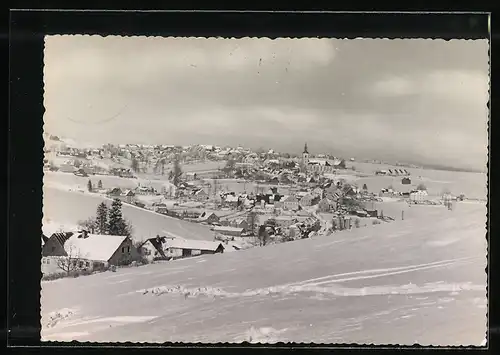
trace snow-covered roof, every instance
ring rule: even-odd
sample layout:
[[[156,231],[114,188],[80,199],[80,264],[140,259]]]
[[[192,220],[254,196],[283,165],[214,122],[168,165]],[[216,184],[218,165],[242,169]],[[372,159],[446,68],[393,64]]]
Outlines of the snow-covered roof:
[[[234,196],[230,194],[228,194],[225,198],[226,202],[236,202],[238,201],[238,197],[236,196]]]
[[[122,243],[128,237],[124,236],[88,234],[86,238],[80,237],[82,234],[76,233],[68,239],[64,245],[64,249],[69,255],[76,256],[83,259],[87,259],[97,261],[108,261]]]
[[[309,164],[326,165],[326,163],[327,161],[323,159],[309,159]]]
[[[193,240],[174,238],[172,239],[168,239],[165,243],[164,247],[167,248],[190,249],[193,250],[203,250],[214,251],[223,243],[211,241]]]
[[[239,233],[243,232],[243,228],[232,227],[226,226],[216,226],[215,228],[214,226],[214,231],[217,232],[239,232]]]

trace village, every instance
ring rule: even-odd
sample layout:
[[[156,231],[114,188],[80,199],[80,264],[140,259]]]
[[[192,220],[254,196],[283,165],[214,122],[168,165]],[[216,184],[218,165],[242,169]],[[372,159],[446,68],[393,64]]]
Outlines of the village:
[[[158,230],[155,236],[133,236],[131,231],[101,227],[108,216],[97,216],[101,224],[93,217],[79,223],[78,230],[45,230],[42,234],[42,272],[47,279],[90,273],[128,265],[139,265],[201,255],[234,251],[303,239],[331,235],[338,231],[348,230],[404,219],[404,212],[399,216],[390,215],[373,206],[385,198],[404,200],[409,204],[447,204],[451,210],[453,200],[463,200],[464,196],[454,197],[448,192],[437,201],[429,198],[424,185],[405,192],[397,191],[390,186],[376,193],[368,191],[366,184],[360,187],[352,178],[357,173],[348,167],[345,159],[321,154],[311,156],[306,142],[300,156],[276,153],[272,150],[255,152],[241,147],[235,149],[201,145],[185,147],[168,146],[106,145],[98,149],[76,149],[63,144],[46,150],[45,170],[74,175],[87,180],[86,193],[95,194],[116,202],[118,214],[121,204],[131,205],[150,212],[204,226],[212,232],[214,240],[193,240],[171,233],[167,230]],[[412,184],[408,169],[375,170],[374,175],[400,176],[402,185]],[[114,176],[135,183],[128,188],[103,184],[104,176]],[[183,172],[192,164],[207,164],[214,163],[208,169]],[[48,139],[58,142],[58,136]],[[110,160],[108,166],[101,163]]]

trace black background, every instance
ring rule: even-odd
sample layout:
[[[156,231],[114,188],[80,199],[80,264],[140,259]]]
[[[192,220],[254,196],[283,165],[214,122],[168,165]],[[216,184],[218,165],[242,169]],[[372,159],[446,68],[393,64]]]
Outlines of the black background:
[[[8,332],[8,346],[73,346],[78,348],[44,349],[48,353],[65,352],[82,352],[86,343],[40,343],[40,239],[42,214],[43,140],[43,61],[44,35],[67,34],[131,35],[250,37],[275,37],[406,38],[476,39],[488,37],[488,14],[345,13],[217,12],[148,12],[74,11],[11,11],[4,35],[4,44],[9,32],[9,84],[7,132],[8,143],[7,200],[8,232],[5,240],[7,267],[7,310],[5,328]],[[495,273],[489,271],[489,353],[500,353],[498,343],[499,320],[498,315],[498,295],[495,286],[499,283]],[[359,9],[365,11],[375,10],[464,11],[488,11],[469,1],[467,6],[462,6],[456,1],[449,5],[419,5],[411,4]],[[490,271],[494,268],[497,244],[496,240],[489,240],[489,257]],[[305,351],[320,352],[313,344],[297,344],[293,347]],[[50,6],[24,3],[10,8],[46,8]],[[334,10],[355,10],[354,5],[338,4]],[[275,351],[297,351],[288,349],[290,345],[280,344]],[[181,351],[174,349],[141,349],[141,351]],[[489,214],[490,234],[494,237],[493,220]],[[231,345],[223,345],[228,349],[215,351],[244,351],[231,349]],[[389,353],[397,350],[374,349],[378,352]],[[126,351],[101,348],[91,351]],[[495,173],[490,159],[491,182]],[[303,10],[327,10],[323,6]],[[39,350],[18,348],[23,353]],[[451,350],[439,350],[454,353],[463,349],[458,348]],[[495,90],[491,91],[490,108],[493,101]],[[120,7],[125,10],[127,3],[120,1]],[[492,197],[488,205],[492,208],[495,201]],[[184,351],[207,351],[207,349],[193,349]],[[397,352],[414,351],[416,349],[402,349]],[[490,193],[494,197],[494,189],[490,183]],[[101,3],[102,9],[113,8]],[[142,5],[136,4],[132,9],[140,9]],[[354,353],[367,350],[353,349]],[[186,10],[189,5],[184,2],[183,6]],[[494,33],[495,23],[493,17],[492,24]],[[88,4],[79,8],[90,8]],[[492,35],[493,42],[498,39]]]

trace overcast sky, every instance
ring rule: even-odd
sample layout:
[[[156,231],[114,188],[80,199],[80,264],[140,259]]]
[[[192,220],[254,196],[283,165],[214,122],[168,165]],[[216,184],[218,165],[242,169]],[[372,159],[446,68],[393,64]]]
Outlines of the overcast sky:
[[[45,130],[49,133],[98,144],[111,143],[243,145],[254,148],[272,148],[278,151],[301,152],[306,140],[312,154],[322,152],[348,157],[394,159],[478,169],[485,167],[487,151],[488,45],[487,40],[467,41],[420,40],[254,39],[198,39],[146,37],[52,36],[46,38],[44,75],[45,87]]]

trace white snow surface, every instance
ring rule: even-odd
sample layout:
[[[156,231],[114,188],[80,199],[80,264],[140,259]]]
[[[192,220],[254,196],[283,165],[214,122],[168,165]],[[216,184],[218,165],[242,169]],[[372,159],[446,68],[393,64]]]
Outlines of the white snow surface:
[[[482,204],[457,204],[453,211],[438,207],[422,206],[411,207],[404,220],[335,233],[331,235],[229,253],[202,256],[144,266],[118,269],[116,273],[109,272],[54,282],[42,282],[42,339],[68,341],[72,338],[79,341],[140,342],[255,342],[358,343],[363,344],[482,345],[487,329],[486,268],[486,206]],[[51,315],[65,308],[79,310],[68,317],[61,316],[57,324],[51,326]]]

